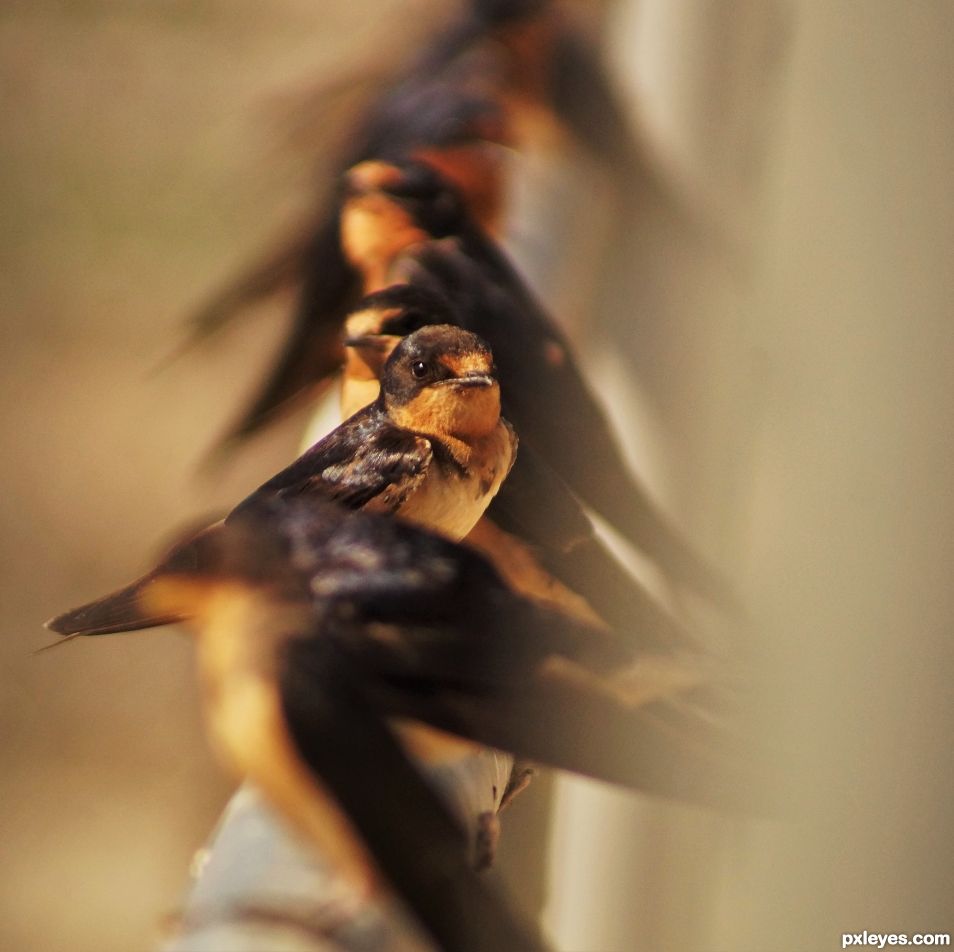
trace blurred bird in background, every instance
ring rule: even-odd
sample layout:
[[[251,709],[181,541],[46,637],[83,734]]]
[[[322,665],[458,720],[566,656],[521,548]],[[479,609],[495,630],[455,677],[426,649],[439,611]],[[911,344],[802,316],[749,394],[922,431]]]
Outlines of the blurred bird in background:
[[[390,717],[408,718],[533,760],[644,790],[735,810],[761,806],[763,794],[736,739],[697,704],[705,692],[702,680],[660,693],[656,669],[640,672],[639,634],[593,628],[515,596],[480,555],[395,518],[354,512],[331,502],[259,495],[215,532],[203,532],[177,548],[158,582],[140,592],[144,612],[165,617],[188,617],[196,631],[199,672],[210,735],[237,774],[251,778],[362,893],[375,889],[379,869],[443,949],[537,948],[537,942],[490,888],[475,879],[460,829],[409,762],[387,724]]]
[[[393,161],[410,158],[428,163],[458,188],[471,214],[485,231],[499,236],[506,213],[512,154],[542,147],[558,153],[568,140],[595,155],[626,184],[620,193],[626,202],[660,201],[661,188],[636,141],[627,115],[617,102],[597,52],[578,23],[560,4],[549,2],[463,3],[456,17],[422,41],[421,47],[394,64],[376,47],[370,65],[353,71],[310,99],[298,121],[322,129],[322,148],[335,151],[313,215],[216,295],[192,317],[192,342],[204,339],[250,305],[293,286],[299,288],[293,320],[277,359],[228,436],[240,439],[260,428],[276,409],[320,388],[321,380],[339,366],[338,332],[343,310],[354,304],[355,287],[346,269],[338,235],[341,194],[335,184],[347,169],[366,159]],[[330,142],[328,114],[339,97],[349,118],[336,151]]]
[[[570,138],[626,179],[628,193],[659,189],[631,129],[628,115],[618,102],[599,55],[578,22],[552,0],[467,0],[453,17],[402,58],[376,47],[368,63],[323,86],[300,107],[298,123],[310,130],[320,128],[322,149],[334,151],[329,182],[363,160],[417,158],[437,169],[460,189],[473,215],[489,233],[499,233],[504,212],[506,164],[503,146],[523,151],[542,141],[557,149],[561,139]],[[220,328],[250,304],[289,285],[303,287],[290,341],[303,342],[335,317],[326,313],[325,299],[338,293],[337,229],[335,203],[320,186],[317,209],[310,220],[230,282],[192,317],[193,338],[199,341]],[[320,376],[312,371],[307,381],[296,380],[289,346],[258,397],[264,411]],[[328,128],[336,108],[348,117],[336,149]],[[284,367],[285,389],[278,392],[278,367]],[[393,30],[386,45],[394,47]]]

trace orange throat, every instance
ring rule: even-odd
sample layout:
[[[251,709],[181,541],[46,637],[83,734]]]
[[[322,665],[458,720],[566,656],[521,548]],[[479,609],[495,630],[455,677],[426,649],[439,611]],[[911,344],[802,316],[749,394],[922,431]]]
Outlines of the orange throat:
[[[342,212],[341,231],[342,247],[347,260],[362,273],[364,280],[364,294],[383,289],[390,283],[388,276],[395,258],[404,250],[427,239],[427,234],[415,224],[407,211],[384,194],[374,192],[348,199]]]

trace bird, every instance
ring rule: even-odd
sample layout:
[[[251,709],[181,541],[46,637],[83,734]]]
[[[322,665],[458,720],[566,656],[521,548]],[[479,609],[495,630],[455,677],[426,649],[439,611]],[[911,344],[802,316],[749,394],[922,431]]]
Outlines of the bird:
[[[557,140],[567,135],[606,162],[625,169],[630,189],[638,178],[652,179],[643,152],[592,41],[554,2],[533,0],[472,0],[444,25],[430,31],[419,48],[389,63],[378,47],[369,66],[363,64],[308,96],[299,111],[299,125],[322,128],[321,146],[336,153],[330,162],[338,174],[364,159],[414,157],[430,161],[469,194],[472,210],[491,231],[500,218],[500,162],[495,145],[524,148],[535,139]],[[192,322],[199,337],[213,331],[246,304],[300,278],[313,262],[310,239],[333,217],[333,203],[319,202],[319,210],[276,249],[270,249],[197,312]],[[352,99],[356,90],[367,90],[361,103],[349,103],[345,112],[352,118],[337,148],[327,130],[334,100],[346,92]]]
[[[334,84],[338,90],[350,92],[364,85],[373,89],[363,104],[349,104],[348,115],[358,114],[331,160],[334,182],[353,165],[368,159],[423,161],[453,182],[482,228],[497,236],[501,233],[510,154],[543,139],[551,146],[569,138],[596,156],[626,183],[622,193],[629,202],[635,194],[659,204],[664,190],[614,91],[594,45],[558,5],[547,0],[471,0],[441,28],[434,31],[413,56],[381,69],[382,51],[375,50],[374,65]],[[274,246],[269,247],[190,317],[191,330],[179,353],[211,335],[250,304],[293,285],[299,290],[292,321],[273,364],[227,434],[218,457],[274,418],[279,409],[294,406],[341,362],[336,333],[344,310],[354,303],[354,287],[337,241],[342,191],[322,188],[315,209]],[[333,98],[328,90],[318,104],[302,109],[304,123],[322,128],[322,145],[328,149],[328,98]]]
[[[482,518],[466,537],[467,543],[477,547],[516,590],[593,621],[639,629],[647,646],[669,647],[693,644],[692,636],[652,598],[599,537],[592,522],[567,484],[525,440],[509,475]],[[348,415],[377,398],[380,387],[378,380],[388,357],[404,336],[429,325],[459,320],[448,299],[433,288],[411,284],[396,284],[366,296],[349,316],[345,324],[346,359],[341,388],[342,413]]]
[[[516,596],[481,555],[440,535],[383,514],[348,509],[335,502],[262,495],[214,533],[200,533],[181,546],[172,572],[141,595],[149,612],[188,616],[197,638],[197,659],[205,715],[212,741],[237,772],[252,779],[290,820],[367,893],[376,890],[381,872],[443,949],[538,948],[538,941],[473,874],[462,834],[398,745],[391,726],[394,717],[411,718],[473,741],[612,782],[734,811],[762,806],[757,773],[730,731],[658,697],[646,702],[631,674],[639,663],[638,639],[627,633],[594,628]]]
[[[383,368],[380,393],[374,402],[356,413],[237,505],[224,522],[266,497],[334,500],[348,507],[388,513],[423,524],[458,540],[468,533],[501,486],[515,459],[518,436],[500,412],[500,393],[491,351],[476,335],[456,327],[435,324],[408,336],[396,347]],[[162,614],[143,615],[140,595],[170,571],[180,567],[176,548],[151,571],[117,591],[50,620],[48,627],[62,634],[107,633],[172,623],[182,619]],[[199,535],[218,533],[222,524],[214,524]]]
[[[208,338],[248,303],[277,292],[289,283],[300,285],[299,300],[276,358],[240,415],[234,427],[236,439],[261,427],[279,411],[299,403],[326,376],[336,370],[342,359],[339,338],[341,321],[360,295],[352,272],[341,254],[339,232],[340,187],[334,189],[328,202],[280,242],[278,249],[270,249],[191,317],[186,337],[166,363]],[[450,101],[438,91],[430,90],[404,103],[388,132],[374,135],[351,151],[341,171],[368,155],[401,156],[411,154],[438,169],[461,188],[482,226],[493,232],[499,231],[504,198],[505,134],[495,103],[478,94],[460,93]],[[419,129],[423,146],[415,148],[397,130],[402,128]]]
[[[504,411],[520,432],[525,445],[533,448],[587,506],[654,561],[679,587],[693,590],[728,608],[736,605],[727,582],[699,556],[660,511],[628,465],[605,411],[574,360],[571,345],[501,250],[474,222],[453,186],[426,165],[408,160],[399,162],[365,162],[348,172],[348,195],[341,212],[342,248],[345,256],[361,277],[365,294],[399,283],[430,289],[447,300],[455,323],[483,336],[494,350],[504,397]],[[401,323],[392,321],[391,336],[400,336]],[[403,248],[393,238],[402,234]]]

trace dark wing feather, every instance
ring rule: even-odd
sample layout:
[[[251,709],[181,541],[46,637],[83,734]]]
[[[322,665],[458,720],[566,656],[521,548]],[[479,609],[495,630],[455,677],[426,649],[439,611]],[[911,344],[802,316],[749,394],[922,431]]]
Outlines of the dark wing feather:
[[[693,646],[694,639],[643,587],[621,563],[597,534],[591,521],[570,489],[530,444],[524,442],[509,476],[488,509],[488,514],[499,527],[530,544],[540,564],[552,575],[573,591],[583,596],[602,618],[620,631],[630,633],[638,646],[662,648]]]
[[[433,456],[431,444],[427,439],[394,426],[376,406],[365,408],[347,420],[288,467],[266,482],[234,509],[229,519],[263,497],[274,496],[287,499],[302,496],[316,496],[357,510],[376,500],[389,511],[395,511],[423,479]]]
[[[290,643],[278,678],[283,712],[297,751],[317,779],[331,791],[393,886],[440,948],[462,952],[495,952],[507,948],[542,952],[543,944],[528,925],[520,921],[496,890],[473,870],[464,833],[435,792],[408,759],[380,715],[368,702],[361,689],[362,675],[329,641],[309,641],[305,657]]]
[[[58,615],[45,623],[47,628],[61,635],[89,635],[108,634],[173,624],[184,620],[181,615],[149,612],[143,607],[143,598],[150,587],[162,574],[157,570],[131,583],[123,588],[77,608]]]
[[[771,806],[766,784],[751,753],[746,751],[735,736],[699,717],[674,723],[666,703],[632,704],[568,666],[544,666],[531,673],[522,684],[489,692],[483,684],[477,691],[462,684],[450,685],[422,680],[414,682],[381,680],[373,685],[378,703],[393,714],[416,718],[434,726],[539,763],[655,794],[728,810],[764,812]]]
[[[681,692],[664,686],[661,699],[646,700],[645,685],[625,648],[626,637],[595,631],[553,612],[541,610],[492,586],[484,588],[483,607],[462,599],[469,606],[461,612],[428,616],[425,604],[414,621],[403,610],[393,619],[381,603],[375,617],[367,617],[359,601],[346,601],[343,612],[328,606],[314,637],[295,642],[287,664],[306,685],[317,659],[333,645],[360,670],[363,689],[382,712],[415,719],[482,744],[511,752],[518,757],[656,794],[730,810],[764,810],[768,798],[754,758],[731,731],[680,703]],[[432,569],[426,560],[420,564],[425,573]]]
[[[120,589],[77,608],[64,613],[46,622],[46,627],[62,635],[89,635],[108,634],[178,623],[184,620],[184,614],[154,611],[147,608],[146,597],[151,587],[171,574],[190,574],[199,570],[201,553],[221,528],[216,524],[207,528],[171,549],[154,569]]]

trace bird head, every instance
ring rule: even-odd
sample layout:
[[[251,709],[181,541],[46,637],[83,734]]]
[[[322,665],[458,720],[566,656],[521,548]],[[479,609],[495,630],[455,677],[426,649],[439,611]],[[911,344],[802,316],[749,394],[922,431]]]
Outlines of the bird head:
[[[408,159],[389,162],[374,160],[363,162],[351,168],[345,175],[345,192],[341,213],[341,238],[345,255],[354,266],[365,273],[393,259],[401,250],[426,240],[456,234],[468,219],[463,200],[456,188],[429,164]]]
[[[382,372],[380,400],[391,419],[403,428],[428,435],[466,439],[488,434],[497,426],[500,416],[500,390],[490,349],[483,339],[450,324],[422,327],[401,340],[388,359]]]

